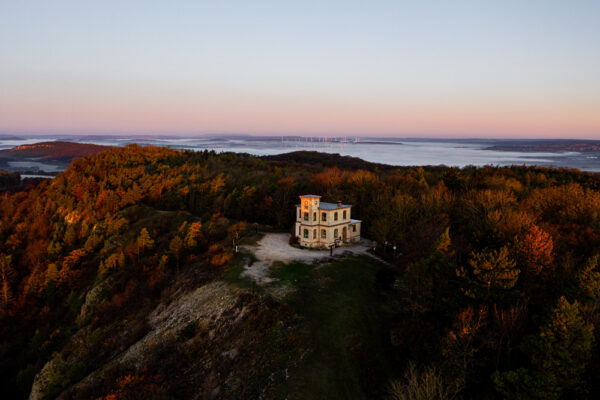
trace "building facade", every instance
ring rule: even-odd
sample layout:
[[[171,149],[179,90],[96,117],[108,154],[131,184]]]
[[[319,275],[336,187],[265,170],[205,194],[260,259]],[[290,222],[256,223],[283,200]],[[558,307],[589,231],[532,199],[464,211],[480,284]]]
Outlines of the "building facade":
[[[300,204],[296,205],[296,212],[295,235],[298,237],[300,246],[316,248],[325,248],[334,245],[343,245],[360,241],[361,220],[351,219],[351,205],[342,204],[342,202],[332,203],[320,202],[320,196],[314,195],[304,195],[300,197]]]

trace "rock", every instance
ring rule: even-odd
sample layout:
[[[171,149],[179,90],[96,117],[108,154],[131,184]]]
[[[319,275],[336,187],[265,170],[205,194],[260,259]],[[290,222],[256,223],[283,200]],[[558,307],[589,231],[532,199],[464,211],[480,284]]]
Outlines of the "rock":
[[[233,360],[239,353],[239,350],[236,348],[231,349],[231,350],[221,353],[222,356],[227,357],[228,357]]]
[[[65,363],[60,354],[56,353],[51,360],[47,362],[39,373],[35,376],[29,398],[29,400],[40,400],[44,398],[44,390],[65,368]]]

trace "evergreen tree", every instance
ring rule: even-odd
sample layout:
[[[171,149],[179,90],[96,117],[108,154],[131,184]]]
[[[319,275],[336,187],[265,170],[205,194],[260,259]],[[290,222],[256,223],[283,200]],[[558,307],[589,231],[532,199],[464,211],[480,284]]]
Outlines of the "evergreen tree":
[[[557,305],[552,311],[550,317],[537,336],[528,337],[523,343],[523,351],[530,354],[531,369],[523,368],[494,375],[494,381],[499,392],[508,398],[537,399],[558,399],[564,396],[572,397],[577,394],[581,395],[580,391],[582,380],[582,376],[591,357],[594,341],[593,326],[585,322],[580,314],[578,302],[570,303],[563,296],[558,301]]]
[[[520,270],[516,268],[516,262],[510,258],[507,247],[503,247],[499,250],[491,250],[487,249],[480,253],[472,253],[469,262],[473,273],[478,281],[490,288],[511,289],[516,284]]]

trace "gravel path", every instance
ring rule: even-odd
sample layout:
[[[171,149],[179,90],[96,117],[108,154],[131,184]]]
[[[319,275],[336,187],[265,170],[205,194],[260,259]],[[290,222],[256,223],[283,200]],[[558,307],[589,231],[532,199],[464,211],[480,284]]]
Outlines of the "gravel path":
[[[275,260],[287,263],[294,261],[298,261],[306,263],[315,263],[330,258],[330,250],[322,250],[300,249],[289,245],[289,233],[266,233],[264,237],[254,245],[242,246],[253,253],[257,259],[251,266],[246,266],[244,272],[240,275],[252,278],[259,284],[267,284],[273,281],[273,278],[269,277],[269,268]],[[334,249],[333,253],[334,257],[349,254],[365,254],[370,245],[364,241],[354,245],[341,247]]]

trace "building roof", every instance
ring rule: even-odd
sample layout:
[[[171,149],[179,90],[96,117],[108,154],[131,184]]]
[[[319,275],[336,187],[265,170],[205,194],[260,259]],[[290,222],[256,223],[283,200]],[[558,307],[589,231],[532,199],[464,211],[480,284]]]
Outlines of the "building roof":
[[[350,222],[351,224],[356,223],[363,222],[360,220],[354,219],[350,219]]]
[[[321,196],[309,194],[308,195],[304,195],[298,196],[301,198],[321,198]]]
[[[334,203],[320,202],[319,207],[319,209],[328,210],[330,210],[339,209],[352,207],[351,205],[343,204],[340,206],[339,207],[337,203]]]

